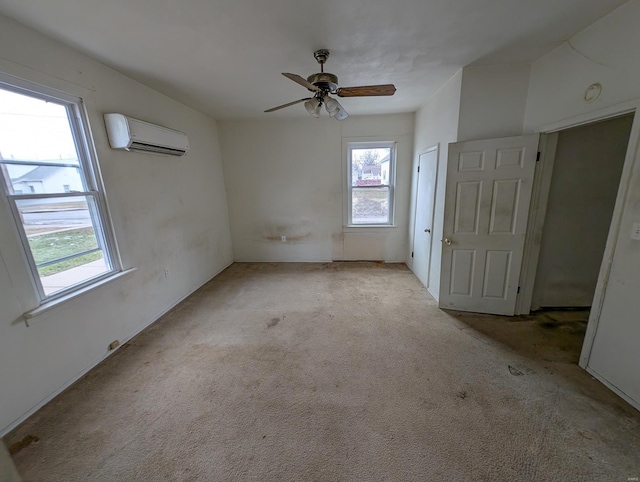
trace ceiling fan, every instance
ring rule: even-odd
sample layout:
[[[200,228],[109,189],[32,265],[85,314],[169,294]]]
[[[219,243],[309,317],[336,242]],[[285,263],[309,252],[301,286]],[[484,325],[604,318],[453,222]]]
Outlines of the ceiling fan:
[[[324,71],[324,64],[330,55],[328,50],[322,49],[314,52],[314,57],[321,67],[321,72],[313,74],[306,79],[296,74],[288,73],[282,73],[282,75],[299,84],[315,94],[311,97],[307,97],[263,111],[268,113],[303,102],[307,112],[315,117],[319,117],[323,104],[330,117],[340,120],[347,118],[348,114],[336,99],[328,95],[332,94],[342,97],[385,96],[392,96],[396,91],[395,85],[391,84],[349,87],[338,87],[338,76]]]

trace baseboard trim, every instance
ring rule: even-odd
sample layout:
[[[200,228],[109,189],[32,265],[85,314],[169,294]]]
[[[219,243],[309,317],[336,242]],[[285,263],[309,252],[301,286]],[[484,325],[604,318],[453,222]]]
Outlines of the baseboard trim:
[[[261,259],[234,259],[234,262],[239,263],[329,263],[333,261],[330,259],[306,260],[308,259],[293,260],[291,259],[271,259],[267,260]]]
[[[166,309],[151,317],[151,321],[141,327],[136,329],[121,341],[119,347],[99,357],[92,362],[84,369],[55,391],[26,412],[0,431],[0,438],[5,436],[25,421],[53,399],[62,393],[99,364],[122,348],[125,344],[143,331],[151,326],[166,314],[204,285],[211,281],[235,262],[232,260],[216,272],[213,276],[203,283],[181,297]]]
[[[624,392],[619,389],[614,385],[609,382],[603,377],[594,370],[588,366],[584,369],[603,384],[623,399],[633,407],[640,412],[640,401],[637,401],[630,397]]]
[[[397,264],[406,264],[406,260],[403,259],[399,260],[378,260],[356,259],[329,259],[313,260],[303,259],[299,260],[283,259],[271,259],[267,260],[261,259],[235,259],[234,262],[239,263],[310,263],[334,263],[357,262],[370,262],[374,263]]]
[[[426,288],[428,292],[434,299],[434,300],[439,302],[439,298],[432,292],[430,288]]]

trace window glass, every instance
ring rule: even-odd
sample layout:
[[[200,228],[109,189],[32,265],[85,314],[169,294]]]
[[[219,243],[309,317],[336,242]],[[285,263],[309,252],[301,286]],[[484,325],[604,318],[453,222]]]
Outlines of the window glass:
[[[372,189],[364,189],[352,188],[352,224],[385,224],[389,222],[389,187],[381,187]]]
[[[363,143],[351,143],[348,150],[350,179],[349,190],[349,224],[356,225],[387,225],[392,223],[392,212],[393,190],[392,182],[393,156],[394,146],[390,143],[383,145],[376,143],[368,145]]]
[[[44,93],[35,93],[13,86],[16,90],[3,88],[0,82],[0,173],[5,194],[9,201],[31,269],[42,300],[71,291],[111,272],[114,268],[102,220],[104,209],[100,192],[87,175],[93,168],[92,160],[81,146],[81,140],[89,137],[80,121],[73,123],[71,119],[79,119],[79,99],[75,101],[50,98]]]
[[[0,104],[2,112],[0,119],[0,150],[5,160],[39,161],[49,163],[71,163],[78,164],[78,156],[72,132],[69,123],[67,106],[24,95],[20,93],[0,89]]]

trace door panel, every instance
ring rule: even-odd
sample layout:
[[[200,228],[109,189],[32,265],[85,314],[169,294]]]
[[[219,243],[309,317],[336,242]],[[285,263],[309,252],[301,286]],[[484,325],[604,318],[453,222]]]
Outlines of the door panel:
[[[512,167],[523,167],[524,157],[524,148],[516,148],[514,149],[498,149],[497,153],[496,162],[496,169],[500,169]]]
[[[487,253],[485,267],[485,275],[483,283],[483,297],[487,298],[506,299],[509,280],[511,255],[511,251],[495,251],[489,250]]]
[[[450,144],[449,151],[445,204],[445,212],[440,301],[440,307],[466,311],[510,315],[514,314],[524,243],[538,144],[538,135],[493,139]]]
[[[516,221],[520,184],[520,180],[503,180],[501,181],[494,181],[492,200],[492,206],[490,218],[489,229],[489,234],[514,234],[514,229],[516,225]]]
[[[464,152],[460,153],[458,165],[459,165],[458,172],[481,171],[484,169],[484,152],[479,151],[477,152]]]
[[[413,249],[413,271],[424,286],[428,288],[432,243],[433,219],[436,188],[438,153],[439,149],[435,148],[420,155],[419,160],[418,185],[416,200],[415,223]]]
[[[482,182],[477,182],[462,182],[457,184],[457,191],[455,211],[455,227],[454,232],[457,234],[476,234],[478,229],[479,205],[482,186]]]
[[[474,276],[475,259],[476,251],[472,250],[464,250],[452,249],[452,270],[450,293],[461,296],[471,296],[473,291],[472,286]]]

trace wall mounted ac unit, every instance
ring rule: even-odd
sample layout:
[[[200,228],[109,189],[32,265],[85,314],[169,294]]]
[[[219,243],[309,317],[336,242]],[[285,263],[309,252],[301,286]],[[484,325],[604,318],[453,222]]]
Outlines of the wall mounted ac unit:
[[[149,152],[177,156],[184,156],[189,151],[189,142],[186,134],[182,132],[156,125],[120,114],[114,113],[106,113],[104,117],[110,145],[114,149],[120,149]]]

